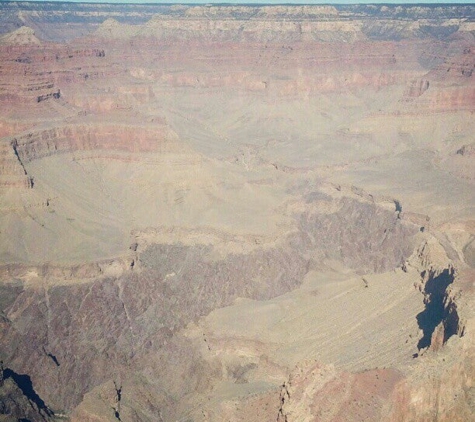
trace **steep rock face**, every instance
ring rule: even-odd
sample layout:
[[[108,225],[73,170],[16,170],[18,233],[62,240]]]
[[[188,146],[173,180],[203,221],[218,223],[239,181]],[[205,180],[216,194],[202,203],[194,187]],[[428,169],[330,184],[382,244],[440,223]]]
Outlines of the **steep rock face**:
[[[444,112],[451,112],[463,110],[473,110],[475,102],[475,79],[472,75],[475,69],[475,54],[470,48],[466,48],[463,53],[454,57],[446,58],[444,62],[431,71],[421,80],[413,81],[406,91],[406,101],[416,108],[419,113]]]
[[[138,153],[144,153],[175,154],[178,160],[186,158],[190,163],[197,159],[183,144],[179,142],[175,133],[165,125],[158,124],[147,127],[124,125],[82,124],[84,125],[71,125],[29,132],[12,138],[4,138],[0,144],[3,152],[0,157],[0,186],[4,187],[32,188],[34,184],[34,179],[27,171],[26,164],[34,160],[57,154],[78,152],[90,158],[97,156],[104,158],[117,159],[126,161],[132,159],[131,155]]]
[[[12,145],[6,142],[2,142],[0,145],[0,187],[30,188],[32,187],[32,182],[31,178],[28,174]]]
[[[346,21],[350,19],[361,19],[370,30],[366,32],[369,36],[396,39],[403,37],[448,37],[461,26],[470,27],[470,18],[474,15],[473,6],[460,4],[451,6],[435,7],[431,5],[406,6],[392,5],[337,5],[333,6],[309,5],[242,6],[236,5],[215,6],[205,5],[172,5],[150,4],[135,5],[121,4],[110,4],[96,5],[87,3],[70,6],[67,12],[58,4],[34,5],[20,3],[3,4],[2,27],[6,33],[25,23],[35,29],[41,37],[48,40],[67,41],[94,30],[105,20],[111,17],[128,24],[137,24],[146,22],[158,13],[173,19],[231,19],[247,21],[252,20],[282,20],[287,17],[291,20],[299,20]],[[425,21],[420,27],[413,24],[421,20]],[[375,18],[385,21],[382,26]],[[50,18],[52,15],[55,19],[52,23]],[[453,22],[445,22],[451,18]]]
[[[387,420],[396,421],[461,421],[472,420],[475,415],[474,409],[473,380],[475,367],[473,340],[468,327],[464,337],[451,339],[445,349],[441,350],[436,354],[429,353],[423,356],[407,379],[399,384],[394,391],[391,416]],[[453,353],[455,348],[459,352]]]
[[[316,21],[298,22],[274,20],[261,20],[255,19],[243,21],[237,20],[224,20],[194,19],[186,18],[186,20],[179,19],[175,20],[167,18],[163,19],[159,18],[152,19],[138,34],[145,37],[150,36],[171,40],[184,40],[193,39],[220,41],[273,42],[294,42],[304,40],[308,41],[313,40],[347,42],[362,39],[361,22],[336,21],[328,22]],[[186,26],[182,25],[186,21]]]
[[[11,370],[2,368],[3,374],[0,375],[0,421],[22,421],[26,420],[35,421],[51,421],[55,420],[53,414],[36,394],[32,388],[28,384],[28,378],[23,378],[19,375],[12,372]]]
[[[32,103],[60,99],[80,108],[90,111],[107,111],[127,103],[140,104],[154,99],[150,85],[130,82],[121,84],[121,88],[106,85],[107,89],[84,87],[92,81],[107,80],[128,74],[137,77],[140,73],[152,75],[152,80],[159,81],[175,86],[210,88],[225,86],[290,95],[337,92],[368,87],[378,90],[385,87],[408,83],[424,73],[419,63],[427,53],[430,42],[425,39],[409,42],[366,42],[356,22],[335,20],[329,11],[322,13],[317,7],[309,16],[296,9],[294,19],[284,23],[279,17],[291,12],[264,8],[244,9],[254,17],[246,20],[239,20],[240,10],[236,11],[226,7],[221,10],[186,8],[186,13],[177,17],[159,15],[145,25],[129,25],[108,19],[93,37],[77,42],[70,47],[48,44],[34,51],[29,45],[4,46],[1,54],[4,83],[0,95],[6,104],[14,104],[25,100]],[[436,103],[453,102],[456,106],[471,100],[457,100],[458,93],[451,92],[434,99]],[[182,42],[190,43],[189,54],[184,58],[177,49]],[[299,76],[291,75],[288,70],[297,65],[301,70]],[[264,61],[268,63],[268,71],[256,71]],[[122,40],[125,36],[134,46],[125,46]],[[229,76],[229,65],[236,64],[233,75]],[[72,84],[79,84],[83,89],[71,89]],[[212,19],[204,17],[206,13],[212,13]],[[409,97],[423,93],[416,90]],[[185,63],[191,72],[183,71]],[[145,57],[140,51],[149,51]]]
[[[176,135],[168,127],[160,125],[153,127],[134,127],[129,125],[111,126],[98,124],[89,126],[82,125],[68,126],[35,132],[30,132],[22,136],[16,137],[11,140],[11,144],[19,159],[24,163],[54,154],[78,151],[93,151],[97,150],[108,151],[121,151],[130,153],[137,152],[137,153],[158,152],[163,154],[171,152],[180,153],[185,153],[186,148],[178,142]]]
[[[472,48],[468,47],[464,49],[463,53],[447,60],[437,68],[430,72],[430,75],[435,79],[442,81],[448,79],[457,80],[461,83],[467,83],[473,80],[472,76],[475,69],[475,52]]]
[[[424,301],[426,308],[417,317],[418,322],[420,327],[423,331],[423,335],[418,344],[419,350],[428,348],[435,351],[441,348],[448,340],[451,336],[456,335],[462,336],[465,330],[463,323],[461,323],[457,310],[457,304],[454,298],[453,292],[449,287],[454,281],[455,275],[455,271],[451,266],[441,271],[424,271],[423,275],[424,293],[425,297]]]
[[[6,60],[2,60],[3,65],[0,70],[2,77],[2,83],[0,87],[0,101],[4,104],[17,104],[21,101],[27,101],[31,103],[38,103],[51,98],[59,98],[60,94],[58,89],[51,77],[48,75],[41,75],[32,71],[30,65],[26,65],[22,60],[30,60],[27,58],[22,58],[20,49],[18,58],[14,61],[10,59],[10,64]],[[10,49],[4,49],[0,53],[3,59],[7,55],[11,57]]]
[[[364,203],[357,207],[345,198],[339,204],[339,211],[325,215],[309,213],[304,213],[300,218],[300,231],[305,234],[300,240],[304,245],[313,245],[318,250],[323,252],[326,258],[340,260],[350,267],[357,268],[362,272],[382,272],[401,265],[405,258],[412,252],[412,244],[398,241],[405,238],[411,233],[414,234],[414,227],[407,226],[399,220],[397,212],[392,213],[370,203]],[[310,197],[309,202],[319,208],[317,204],[321,199],[314,199]],[[355,248],[354,245],[362,242],[363,248]],[[372,237],[366,237],[365,233],[372,233]],[[327,202],[324,198],[322,202]]]
[[[249,94],[259,93],[287,98],[351,92],[366,89],[377,91],[389,87],[404,85],[426,72],[419,62],[427,47],[424,41],[398,44],[383,42],[367,43],[362,41],[353,43],[338,42],[338,49],[332,43],[312,41],[298,42],[292,40],[283,42],[245,41],[220,41],[213,37],[203,40],[193,37],[189,40],[173,42],[170,37],[138,36],[132,37],[133,49],[127,48],[123,41],[103,39],[99,45],[106,50],[106,63],[113,63],[118,72],[123,67],[124,73],[132,77],[119,88],[107,81],[101,89],[89,94],[60,85],[62,94],[66,100],[79,107],[94,111],[103,111],[125,101],[134,105],[158,98],[163,88],[194,88],[214,91],[219,88],[238,90]],[[182,41],[189,45],[188,55],[184,56],[180,53]],[[97,40],[87,40],[88,44],[97,43]],[[142,51],[150,51],[145,57]],[[125,30],[120,29],[118,33],[123,34]]]
[[[417,358],[414,366],[405,379],[398,383],[393,392],[387,420],[394,421],[459,421],[472,420],[475,416],[475,402],[473,392],[474,387],[473,383],[475,366],[475,351],[472,327],[474,320],[473,285],[475,273],[472,269],[463,268],[456,270],[450,266],[449,261],[442,248],[434,242],[427,244],[417,252],[417,258],[412,265],[423,265],[426,269],[421,278],[421,286],[426,292],[426,308],[424,312],[434,328],[430,332],[426,332],[426,327],[422,327],[424,335],[418,343],[427,348]],[[430,305],[431,300],[438,303]]]
[[[113,74],[113,69],[106,70],[100,63],[105,54],[103,50],[86,48],[75,49],[64,46],[49,44],[43,46],[33,47],[29,45],[0,45],[0,59],[2,63],[0,70],[2,81],[0,85],[0,101],[11,107],[26,102],[33,104],[43,102],[50,99],[59,99],[61,95],[60,86],[75,81],[82,81],[99,77]]]
[[[440,306],[445,310],[439,314],[434,308],[428,311],[435,324],[439,317],[443,319],[430,337],[431,343],[426,352],[416,357],[412,366],[404,372],[386,368],[377,368],[361,372],[349,373],[311,361],[303,362],[296,366],[282,385],[280,391],[261,395],[260,405],[280,403],[275,417],[277,421],[359,421],[363,420],[380,421],[459,421],[472,420],[475,414],[473,393],[474,349],[472,336],[469,332],[473,321],[473,298],[463,299],[469,291],[473,291],[473,270],[454,271],[452,267],[444,270],[427,270],[427,278],[423,273],[421,280],[427,291],[432,290],[432,295],[426,305],[437,301],[435,288],[440,290]],[[422,248],[419,258],[424,257],[426,265],[430,259],[429,267],[436,268],[445,258],[436,253],[435,243],[432,248]],[[239,415],[243,413],[239,408],[232,415]],[[249,406],[253,405],[252,400],[248,400]],[[223,420],[216,416],[213,420]],[[449,278],[450,283],[444,279]]]
[[[171,9],[166,13],[161,13],[150,20],[143,29],[127,25],[122,26],[122,31],[116,21],[108,21],[106,25],[99,27],[97,34],[101,36],[121,38],[140,35],[159,37],[169,37],[182,40],[189,39],[191,35],[201,40],[214,38],[224,41],[234,40],[257,41],[305,41],[314,40],[351,42],[362,39],[397,40],[412,38],[425,38],[446,39],[456,33],[469,30],[457,14],[451,15],[444,14],[444,19],[434,20],[434,16],[442,13],[422,7],[398,9],[393,7],[337,6],[333,7],[309,6],[263,6],[259,7],[225,6],[195,6]],[[469,16],[473,13],[471,7],[461,8],[456,12]]]

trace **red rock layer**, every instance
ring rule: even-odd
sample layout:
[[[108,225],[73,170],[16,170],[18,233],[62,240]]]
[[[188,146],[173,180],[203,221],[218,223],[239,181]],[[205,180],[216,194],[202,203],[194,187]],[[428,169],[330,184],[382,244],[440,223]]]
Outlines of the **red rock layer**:
[[[404,101],[410,104],[412,103],[419,113],[442,112],[454,112],[464,110],[475,110],[475,52],[470,49],[466,49],[463,53],[454,57],[446,58],[443,63],[430,72],[422,79],[412,81],[407,90],[405,96]]]
[[[76,49],[52,44],[44,46],[0,46],[0,103],[12,107],[19,103],[41,102],[53,98],[61,97],[60,84],[102,77],[110,76],[113,70],[106,71],[103,64],[104,51],[96,49]]]
[[[119,151],[131,153],[146,152],[166,153],[171,152],[183,152],[184,148],[177,143],[176,135],[167,127],[159,125],[145,128],[127,125],[97,125],[75,125],[59,127],[35,132],[30,132],[12,139],[12,146],[17,152],[18,156],[23,163],[27,163],[33,160],[60,153],[79,151],[92,151],[96,150],[111,151]]]

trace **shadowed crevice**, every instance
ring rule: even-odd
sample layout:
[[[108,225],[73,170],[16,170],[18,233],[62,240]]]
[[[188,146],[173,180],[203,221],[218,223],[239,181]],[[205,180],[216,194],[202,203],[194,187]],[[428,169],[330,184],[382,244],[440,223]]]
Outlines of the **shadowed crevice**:
[[[22,392],[28,399],[32,404],[36,405],[40,415],[49,417],[54,415],[54,413],[46,404],[36,392],[33,386],[30,376],[23,374],[19,374],[8,368],[3,369],[3,375],[4,379],[11,378],[15,382]]]
[[[448,287],[454,280],[454,272],[453,268],[447,268],[437,276],[430,276],[425,286],[424,292],[425,296],[425,309],[416,316],[419,327],[423,332],[423,336],[419,341],[417,346],[419,350],[430,347],[432,335],[438,325],[442,322],[444,323],[444,343],[448,338],[457,333],[458,321],[458,315],[456,318],[449,306],[446,306],[445,301]]]

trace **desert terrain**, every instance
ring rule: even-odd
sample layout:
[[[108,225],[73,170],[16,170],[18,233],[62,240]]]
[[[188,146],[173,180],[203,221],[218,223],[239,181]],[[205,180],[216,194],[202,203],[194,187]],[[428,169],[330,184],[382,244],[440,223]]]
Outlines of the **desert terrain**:
[[[158,5],[2,2],[0,12],[0,421],[143,422],[150,421],[343,422],[370,421],[407,422],[464,422],[475,420],[475,5],[353,5],[323,6]]]

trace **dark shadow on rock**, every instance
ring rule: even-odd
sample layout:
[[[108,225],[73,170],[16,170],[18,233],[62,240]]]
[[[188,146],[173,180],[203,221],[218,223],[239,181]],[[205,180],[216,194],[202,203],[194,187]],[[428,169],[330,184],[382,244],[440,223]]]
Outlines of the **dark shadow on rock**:
[[[45,403],[37,393],[34,389],[30,376],[23,374],[18,374],[9,368],[5,368],[3,371],[4,380],[5,379],[11,378],[18,386],[22,392],[28,399],[28,400],[36,405],[40,414],[48,416],[53,416],[54,412],[50,409],[49,409]]]
[[[449,311],[446,307],[444,302],[446,297],[446,293],[447,287],[454,281],[454,271],[451,267],[443,271],[442,273],[435,277],[430,276],[425,286],[424,292],[425,296],[425,309],[416,316],[419,327],[423,330],[423,336],[419,341],[417,346],[419,350],[423,349],[431,345],[431,338],[435,329],[441,322],[446,320],[449,315]],[[456,332],[444,334],[444,342],[452,335],[457,333]]]

